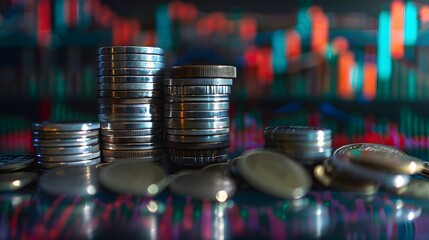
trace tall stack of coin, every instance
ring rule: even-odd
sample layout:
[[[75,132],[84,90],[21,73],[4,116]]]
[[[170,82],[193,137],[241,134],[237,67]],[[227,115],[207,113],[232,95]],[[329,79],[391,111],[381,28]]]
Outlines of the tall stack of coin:
[[[314,165],[331,156],[332,148],[331,129],[303,126],[271,126],[264,129],[265,147],[279,151],[284,153],[296,161],[308,167],[314,166]]]
[[[103,161],[108,162],[123,159],[139,159],[147,161],[154,161],[161,160],[163,152],[163,142],[162,82],[164,74],[164,58],[162,49],[155,47],[123,46],[115,46],[113,47],[101,47],[98,52],[99,68],[98,86],[99,118],[101,125],[102,153]]]
[[[100,123],[84,122],[68,123],[40,122],[32,124],[33,134],[32,143],[35,148],[36,163],[42,168],[55,168],[64,165],[76,166],[79,165],[93,165],[100,162],[99,133]]]
[[[229,132],[229,96],[232,88],[233,80],[236,76],[236,68],[232,66],[216,65],[189,65],[187,66],[176,66],[171,69],[171,79],[164,80],[165,100],[165,110],[164,110],[166,129],[166,142],[168,147],[169,161],[173,165],[181,167],[201,167],[216,162],[226,161],[228,150],[230,137]]]

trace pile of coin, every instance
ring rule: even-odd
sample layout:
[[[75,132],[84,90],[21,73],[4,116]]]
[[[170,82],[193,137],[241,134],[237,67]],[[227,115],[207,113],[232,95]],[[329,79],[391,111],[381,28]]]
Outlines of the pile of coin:
[[[164,51],[158,47],[115,46],[113,47],[101,47],[98,51],[99,69],[98,86],[99,120],[101,124],[102,155],[104,162],[110,162],[121,159],[138,159],[148,161],[160,161],[163,153],[163,120],[162,103],[163,99],[162,88],[162,81],[164,77]]]
[[[229,118],[229,96],[232,88],[233,80],[236,76],[236,68],[232,66],[216,65],[189,65],[187,66],[176,66],[171,69],[171,79],[164,80],[165,104],[164,112],[166,129],[166,143],[168,148],[169,160],[172,165],[183,167],[201,167],[216,162],[226,161],[230,139],[229,130],[230,119]]]
[[[33,136],[32,143],[35,148],[36,161],[39,167],[49,169],[58,167],[64,165],[76,166],[81,165],[93,165],[100,162],[99,133],[100,124],[93,122],[58,123],[53,122],[38,122],[32,124]]]
[[[275,150],[283,153],[307,167],[313,166],[317,163],[319,163],[325,159],[330,157],[332,152],[332,146],[331,131],[330,129],[305,126],[271,126],[264,129],[265,148]]]
[[[333,154],[331,158],[326,160],[323,164],[317,166],[314,170],[314,175],[323,185],[349,191],[371,194],[376,193],[381,186],[388,190],[395,192],[405,187],[409,184],[411,179],[410,175],[420,173],[423,168],[423,163],[420,159],[407,155],[399,149],[388,145],[365,143],[356,143],[343,146],[337,149]]]

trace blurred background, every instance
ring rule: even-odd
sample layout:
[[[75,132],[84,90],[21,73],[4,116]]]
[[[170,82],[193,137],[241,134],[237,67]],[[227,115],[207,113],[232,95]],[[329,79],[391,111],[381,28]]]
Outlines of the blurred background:
[[[0,0],[0,153],[32,153],[31,138],[31,122],[36,121],[79,121],[97,120],[96,86],[97,78],[97,66],[96,49],[101,46],[114,45],[133,45],[158,46],[165,49],[167,69],[171,66],[198,63],[235,65],[238,69],[238,77],[234,82],[231,113],[231,154],[237,154],[246,149],[263,146],[262,129],[269,125],[305,125],[332,128],[334,147],[355,142],[375,142],[397,146],[409,153],[426,159],[428,155],[429,137],[429,85],[428,77],[429,51],[429,4],[424,1],[323,0],[281,1],[232,0],[208,1],[173,1],[167,2],[127,0]]]

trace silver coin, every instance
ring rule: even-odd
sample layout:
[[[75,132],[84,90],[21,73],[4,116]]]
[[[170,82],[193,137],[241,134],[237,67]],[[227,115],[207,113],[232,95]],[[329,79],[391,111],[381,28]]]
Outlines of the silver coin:
[[[279,141],[284,140],[301,140],[312,139],[316,140],[331,139],[331,133],[332,133],[330,129],[314,127],[302,126],[273,126],[264,128],[264,139],[270,139]]]
[[[189,172],[181,174],[177,174],[171,178],[169,187],[171,191],[177,194],[182,195],[189,196],[196,199],[206,199],[215,200],[219,202],[223,202],[230,198],[235,194],[236,190],[236,185],[233,179],[226,176],[218,175],[213,173],[207,172],[201,172]]]
[[[98,143],[98,137],[88,138],[81,138],[61,139],[43,139],[35,138],[33,137],[32,141],[32,145],[35,147],[73,147],[84,146],[93,145]]]
[[[85,138],[89,138],[98,137],[99,133],[99,130],[93,130],[91,131],[70,131],[66,132],[60,131],[56,132],[50,131],[33,131],[33,138],[44,139],[42,140],[55,139],[68,139]]]
[[[171,155],[185,157],[199,157],[216,156],[228,154],[228,148],[218,149],[212,149],[192,150],[187,150],[170,148],[168,150],[168,154]]]
[[[172,78],[201,78],[205,77],[210,78],[236,78],[237,75],[235,66],[217,65],[187,65],[183,66],[175,66],[171,68],[170,74]]]
[[[227,117],[225,118],[186,118],[188,119],[182,118],[169,118],[165,119],[165,125],[167,128],[184,129],[210,129],[225,128],[229,127],[229,118]]]
[[[161,128],[154,128],[150,129],[143,129],[123,130],[103,130],[101,131],[101,135],[115,137],[122,137],[139,136],[152,135],[161,134],[163,133],[163,129]]]
[[[166,95],[200,95],[219,94],[230,94],[232,89],[231,86],[221,86],[215,85],[217,86],[168,86],[164,87],[164,91]]]
[[[343,155],[352,150],[357,149],[355,150],[375,151],[380,151],[382,152],[406,155],[406,153],[395,147],[381,144],[365,143],[353,143],[355,144],[351,144],[345,145],[337,149],[333,154],[334,155]]]
[[[209,129],[175,129],[167,128],[166,131],[167,134],[178,135],[193,135],[191,136],[197,135],[195,136],[202,135],[212,135],[223,134],[227,134],[230,132],[228,126],[227,128]]]
[[[177,118],[202,118],[221,117],[228,117],[229,115],[229,111],[227,110],[204,111],[175,111],[168,110],[164,111],[164,117]]]
[[[128,90],[135,91],[133,90],[140,91],[147,91],[158,90],[162,89],[162,85],[159,83],[102,83],[98,84],[98,90],[103,91],[130,91]]]
[[[160,48],[156,47],[152,47],[134,46],[110,46],[108,47],[102,47],[98,49],[98,53],[99,55],[108,54],[126,54],[130,53],[145,54],[153,54],[160,55],[164,54],[164,50]]]
[[[97,181],[97,171],[95,167],[87,166],[66,166],[49,171],[43,174],[40,179],[39,184],[39,188],[43,191],[49,194],[54,195],[63,195],[80,196],[95,195],[99,190],[99,185]]]
[[[182,85],[193,86],[198,86],[217,85],[233,85],[233,80],[231,77],[230,79],[226,78],[171,78],[169,79],[165,79],[162,83],[166,86]]]
[[[199,103],[212,102],[210,103],[224,102],[228,102],[229,100],[229,95],[227,94],[212,94],[210,95],[179,95],[165,96],[164,99],[166,103],[195,103],[193,102]]]
[[[140,161],[149,162],[161,161],[162,159],[162,155],[157,155],[159,156],[140,157],[131,158],[129,157],[124,158],[118,157],[103,157],[103,162],[108,163],[110,163],[120,161],[136,160]]]
[[[171,135],[167,134],[166,136],[166,140],[171,142],[190,143],[200,143],[205,142],[203,143],[210,142],[218,142],[229,141],[230,139],[230,135],[228,134],[215,135],[201,136],[189,136],[175,135]]]
[[[56,156],[57,155],[70,155],[88,153],[92,153],[97,152],[101,149],[99,149],[99,144],[95,144],[93,145],[69,147],[36,147],[35,150],[37,154],[46,155]]]
[[[109,104],[107,105],[103,104],[99,104],[99,113],[102,114],[136,114],[143,115],[145,114],[149,116],[152,114],[160,113],[162,111],[161,110],[158,104],[145,104],[123,105]]]
[[[57,131],[61,132],[66,131],[87,131],[96,130],[100,128],[100,123],[96,122],[66,122],[62,123],[58,122],[36,122],[32,124],[32,129],[35,131],[52,131],[57,132]]]
[[[132,114],[134,113],[128,114],[117,114],[113,113],[111,114],[100,114],[98,115],[98,119],[102,122],[120,122],[141,121],[149,121],[153,122],[155,121],[159,121],[163,118],[162,114]]]
[[[182,156],[168,155],[168,159],[170,163],[177,166],[181,166],[186,167],[186,166],[191,167],[199,167],[206,166],[210,164],[221,162],[226,162],[228,158],[228,154],[222,154],[224,155],[208,156],[204,156],[186,157]]]
[[[129,143],[117,144],[107,143],[103,143],[103,148],[109,150],[147,150],[152,149],[161,148],[164,146],[163,145],[161,142],[155,143],[150,142],[152,143]]]
[[[99,62],[98,65],[99,68],[164,68],[164,64],[163,62],[143,61],[106,61],[102,62]]]
[[[165,110],[182,111],[206,111],[225,110],[229,110],[229,102],[218,102],[216,103],[210,102],[206,103],[165,103]]]
[[[163,128],[163,122],[161,121],[157,121],[159,122],[113,122],[101,123],[101,129],[106,130],[118,130],[123,129],[125,130],[142,129]]]
[[[163,169],[158,164],[136,160],[124,160],[122,161],[116,161],[101,170],[99,179],[101,184],[107,189],[113,192],[121,194],[130,193],[134,195],[147,196],[154,196],[161,192],[168,184],[169,181],[167,176]]]
[[[228,141],[219,142],[215,142],[197,143],[199,144],[191,143],[186,143],[174,142],[166,141],[166,143],[167,147],[171,148],[187,150],[200,150],[217,149],[221,149],[229,147],[230,142]]]
[[[0,174],[0,192],[3,191],[15,191],[25,187],[26,186],[33,182],[37,179],[37,174],[32,172],[13,172],[9,173],[4,173]]]
[[[134,75],[141,76],[139,75],[159,76],[164,75],[164,68],[155,68],[151,69],[147,68],[102,68],[98,69],[98,75],[101,76],[125,76]]]
[[[162,103],[162,99],[158,97],[138,98],[112,98],[102,97],[104,98],[99,98],[97,99],[99,104],[108,105],[122,105],[141,104],[160,104]]]
[[[50,155],[44,155],[36,153],[35,156],[36,156],[36,160],[40,162],[54,162],[58,163],[63,162],[68,162],[83,161],[97,158],[100,156],[100,152],[98,150],[97,152],[93,152],[77,154],[63,155],[54,155],[56,156]]]
[[[103,149],[102,151],[103,157],[107,157],[124,158],[134,158],[145,157],[158,156],[163,154],[163,148],[159,148],[157,149],[137,150],[128,151],[126,150],[113,150]]]
[[[76,161],[56,162],[50,162],[36,161],[37,165],[41,168],[46,169],[51,169],[68,166],[91,166],[99,164],[101,162],[101,158],[99,157],[95,158],[81,161]]]
[[[118,99],[127,98],[145,98],[158,97],[162,97],[162,91],[157,90],[155,91],[98,91],[98,97],[116,98]]]
[[[148,54],[103,54],[105,55],[100,55],[98,56],[98,60],[99,62],[110,61],[148,61],[163,62],[164,60],[164,56],[160,55]]]
[[[153,142],[162,141],[162,135],[147,135],[145,136],[140,136],[126,137],[106,136],[101,136],[102,141],[106,143],[148,143]]]
[[[164,78],[161,76],[99,76],[98,78],[98,82],[101,83],[150,83],[162,83],[162,82]]]
[[[332,155],[332,164],[337,172],[342,172],[348,174],[352,178],[357,179],[367,179],[379,184],[388,188],[397,188],[402,187],[409,183],[410,179],[410,175],[389,173],[360,166],[352,163],[352,162],[347,155],[337,155]]]
[[[230,162],[222,162],[218,163],[213,163],[208,165],[201,169],[202,172],[212,172],[216,174],[227,176],[231,176]]]
[[[31,165],[34,161],[34,156],[26,155],[1,155],[0,158],[0,172],[2,172],[13,171],[25,168]]]

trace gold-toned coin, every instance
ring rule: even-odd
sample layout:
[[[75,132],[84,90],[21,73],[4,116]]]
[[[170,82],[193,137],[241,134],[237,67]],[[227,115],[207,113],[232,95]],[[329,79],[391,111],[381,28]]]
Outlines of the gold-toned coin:
[[[355,149],[346,152],[346,154],[352,161],[354,163],[367,166],[372,168],[394,173],[405,174],[414,174],[422,171],[424,166],[423,161],[415,157],[407,155],[400,154],[393,152],[386,152]]]
[[[310,190],[312,183],[311,178],[305,169],[300,165],[285,155],[273,151],[263,150],[252,150],[247,152],[240,158],[236,160],[238,170],[243,178],[251,185],[261,191],[277,197],[289,199],[297,199],[306,195]]]
[[[365,181],[358,181],[351,179],[347,179],[347,177],[340,175],[335,175],[334,173],[330,173],[325,166],[326,165],[317,165],[314,169],[314,175],[317,180],[326,187],[331,187],[340,190],[348,191],[365,194],[373,194],[377,192],[380,187],[376,184],[371,182]]]

